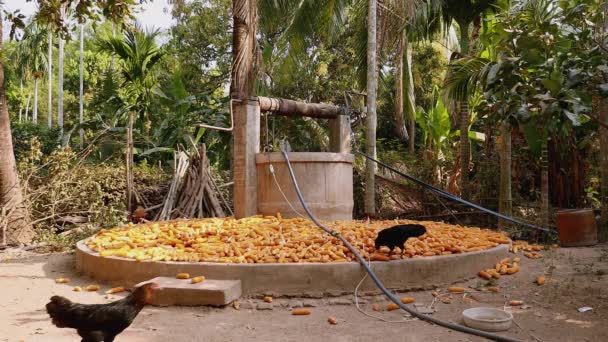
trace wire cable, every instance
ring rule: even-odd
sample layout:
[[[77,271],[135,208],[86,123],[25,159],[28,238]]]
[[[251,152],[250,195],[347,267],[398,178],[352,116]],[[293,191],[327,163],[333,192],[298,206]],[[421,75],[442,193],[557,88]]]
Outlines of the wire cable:
[[[539,227],[530,223],[504,215],[494,211],[470,202],[424,182],[414,177],[404,173],[394,168],[359,151],[355,150],[353,153],[360,155],[371,161],[372,161],[390,170],[411,181],[432,191],[437,194],[470,207],[484,212],[505,220],[530,228],[551,233],[555,233],[555,231],[545,228]]]
[[[294,174],[287,152],[282,147],[281,151],[284,157],[295,189],[302,206],[310,218],[316,225],[327,233],[341,241],[355,256],[358,261],[364,268],[378,288],[393,302],[405,311],[413,316],[425,321],[429,322],[454,330],[483,337],[496,341],[503,342],[521,342],[523,341],[512,338],[498,335],[441,320],[433,317],[422,314],[402,303],[395,295],[390,292],[378,278],[372,270],[366,263],[364,259],[360,254],[348,241],[335,231],[328,228],[318,221],[308,207],[303,197]]]

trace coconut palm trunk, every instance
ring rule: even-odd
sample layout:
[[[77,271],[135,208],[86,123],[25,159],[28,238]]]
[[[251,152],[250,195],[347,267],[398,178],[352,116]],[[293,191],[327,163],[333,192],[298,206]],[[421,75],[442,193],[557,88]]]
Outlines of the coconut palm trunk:
[[[504,215],[508,216],[512,216],[512,195],[511,180],[512,176],[511,172],[512,168],[512,153],[511,132],[511,128],[509,124],[505,122],[502,122],[500,128],[499,154],[500,160],[500,170],[499,193],[499,212]],[[499,218],[499,228],[503,229],[508,227],[508,222]]]
[[[52,30],[48,29],[48,67],[47,65],[48,70],[48,93],[47,112],[48,110],[47,117],[47,123],[49,130],[52,126],[52,63],[52,53],[53,49],[52,42]]]
[[[376,110],[377,71],[376,68],[376,54],[377,38],[376,33],[377,11],[377,0],[369,0],[368,7],[368,26],[367,49],[367,113],[366,122],[367,126],[366,135],[366,154],[372,158],[376,158],[376,129],[377,125]],[[375,200],[375,177],[376,165],[370,160],[366,160],[365,204],[365,213],[369,215],[375,215],[376,211]]]
[[[468,101],[464,100],[457,103],[457,107],[459,111],[459,115],[460,143],[461,181],[460,185],[461,191],[461,197],[467,199],[469,198],[469,175],[470,153],[470,143],[468,135],[469,125],[469,110]],[[463,56],[468,54],[469,40],[469,34],[468,36],[470,22],[459,22],[460,30],[460,49]]]
[[[549,223],[549,176],[548,171],[549,167],[548,156],[548,136],[545,128],[545,131],[542,137],[541,148],[541,159],[540,163],[541,169],[541,191],[540,195],[541,199],[540,212],[541,225],[544,227],[548,227]]]
[[[133,172],[133,137],[134,115],[133,111],[129,111],[128,122],[127,134],[126,165],[126,207],[129,213],[133,212],[132,204],[133,192],[133,179],[134,181]]]
[[[608,241],[608,129],[604,127],[600,127],[600,173],[601,171],[600,180],[600,190],[601,214],[599,225],[598,238],[602,243]],[[598,102],[599,117],[602,122],[608,125],[608,100],[602,97]]]
[[[37,125],[38,119],[38,83],[39,77],[35,75],[34,80],[34,98],[33,105],[32,122]]]
[[[1,237],[0,244],[4,245],[9,244],[30,243],[34,235],[32,227],[29,223],[29,217],[27,208],[25,204],[17,171],[13,148],[9,114],[6,102],[6,97],[4,85],[4,73],[3,60],[0,58],[0,161],[0,202],[0,231]],[[2,37],[2,16],[0,12],[0,37]],[[0,51],[2,51],[2,41],[0,38]]]
[[[408,136],[406,126],[404,114],[404,104],[403,97],[404,93],[403,84],[404,52],[404,38],[405,32],[404,30],[399,39],[397,52],[395,56],[395,73],[394,77],[395,83],[395,124],[396,134],[399,139],[404,142],[408,140]]]
[[[63,69],[64,65],[64,49],[65,41],[62,37],[59,40],[58,71],[58,98],[57,115],[57,123],[60,129],[61,135],[63,137],[64,116],[63,95],[64,71]]]
[[[29,120],[29,108],[31,96],[31,93],[28,93],[28,96],[26,101],[25,116],[25,122],[28,122]]]
[[[79,97],[79,122],[81,126],[79,130],[80,144],[81,149],[83,148],[84,138],[84,130],[82,126],[84,119],[84,66],[83,62],[84,46],[84,24],[81,25],[80,34],[80,71],[79,69],[80,77],[79,84],[80,88]]]
[[[408,39],[407,34],[404,34],[404,50],[405,56],[404,67],[404,71],[407,83],[406,84],[407,89],[406,92],[407,95],[406,100],[406,107],[409,119],[409,151],[412,155],[415,151],[415,136],[416,114],[416,102],[414,88],[414,83],[412,71],[413,62],[412,55],[412,47]]]
[[[20,99],[19,109],[19,113],[18,118],[19,122],[22,122],[22,115],[23,109],[22,102]],[[19,94],[21,98],[22,95],[23,93],[23,80],[21,77],[20,82],[20,90]]]
[[[600,136],[600,190],[601,212],[598,234],[598,238],[600,242],[604,242],[608,241],[608,128],[600,126],[599,130]],[[601,98],[596,98],[596,106],[598,110],[597,115],[602,122],[608,125],[608,99],[603,97]],[[602,41],[608,33],[608,4],[604,3],[603,11],[604,11],[603,23],[597,27],[597,35],[598,41]]]

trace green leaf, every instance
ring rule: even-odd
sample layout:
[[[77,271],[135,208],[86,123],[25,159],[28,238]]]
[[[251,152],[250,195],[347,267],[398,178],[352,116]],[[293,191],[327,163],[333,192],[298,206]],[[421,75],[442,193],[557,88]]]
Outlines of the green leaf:
[[[501,64],[493,64],[488,73],[487,80],[487,84],[490,85],[494,84],[496,81],[496,77],[500,69]]]
[[[484,142],[486,137],[484,133],[473,131],[469,131],[468,133],[469,139],[480,142]]]
[[[530,49],[540,46],[540,41],[530,36],[524,36],[526,35],[518,37],[517,40],[517,47],[523,50]]]
[[[524,61],[533,66],[541,65],[545,60],[545,59],[541,51],[537,49],[528,49],[523,52],[522,56],[524,60]]]
[[[524,134],[525,139],[533,154],[536,158],[540,158],[541,146],[541,141],[542,137],[541,136],[540,131],[533,123],[529,123],[522,126],[522,130]]]
[[[138,154],[140,157],[146,156],[154,153],[161,152],[173,152],[174,150],[173,148],[163,147],[156,147],[154,148],[148,149]],[[137,154],[135,151],[134,150],[134,154]]]
[[[262,54],[263,60],[265,64],[269,64],[272,56],[273,51],[273,47],[271,44],[267,44],[264,47]]]
[[[570,120],[574,126],[580,126],[580,118],[578,114],[576,114],[564,109],[563,111],[564,113]]]
[[[551,91],[552,94],[555,95],[561,90],[561,85],[558,81],[550,79],[545,79],[541,81],[544,87],[550,91]]]

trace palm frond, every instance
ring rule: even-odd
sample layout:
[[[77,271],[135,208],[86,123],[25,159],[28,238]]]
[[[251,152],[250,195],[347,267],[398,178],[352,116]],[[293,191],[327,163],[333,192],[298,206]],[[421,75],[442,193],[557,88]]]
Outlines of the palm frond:
[[[443,94],[447,99],[459,101],[466,101],[470,95],[474,92],[476,88],[484,83],[489,69],[494,63],[488,59],[479,57],[466,57],[453,62],[449,66],[448,74],[446,76],[443,87]]]

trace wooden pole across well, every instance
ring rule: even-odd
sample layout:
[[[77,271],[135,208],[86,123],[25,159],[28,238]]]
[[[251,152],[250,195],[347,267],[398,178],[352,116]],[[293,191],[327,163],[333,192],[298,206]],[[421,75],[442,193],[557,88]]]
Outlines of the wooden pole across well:
[[[264,97],[258,97],[261,112],[271,112],[276,115],[287,116],[301,116],[317,118],[334,119],[341,115],[346,115],[346,111],[345,108],[329,104],[309,103],[301,102],[287,99]]]

